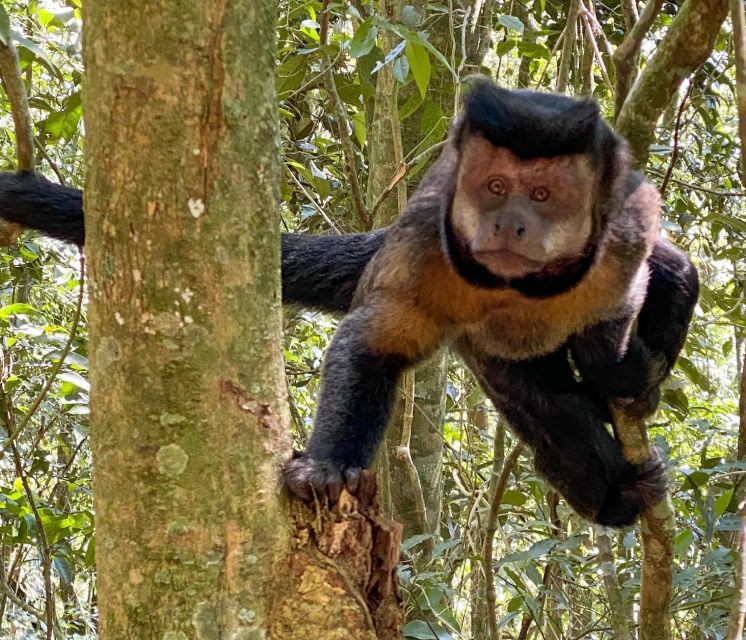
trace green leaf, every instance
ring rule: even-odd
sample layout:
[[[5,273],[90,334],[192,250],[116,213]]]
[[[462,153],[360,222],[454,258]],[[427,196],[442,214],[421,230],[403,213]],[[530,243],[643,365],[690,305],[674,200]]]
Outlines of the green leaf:
[[[523,562],[529,560],[535,560],[549,553],[557,545],[557,541],[552,539],[546,539],[533,544],[527,551],[518,552],[504,556],[501,562],[504,565],[515,562]]]
[[[520,34],[524,33],[524,25],[522,21],[518,18],[514,16],[510,15],[503,15],[498,18],[498,21],[502,26],[511,31],[514,31]]]
[[[420,544],[425,541],[433,538],[434,536],[431,534],[417,534],[406,539],[402,542],[401,546],[401,550],[405,551],[414,547]]]
[[[58,379],[64,382],[67,382],[86,392],[90,390],[90,384],[85,378],[78,374],[73,372],[63,372],[58,374],[57,379]]]
[[[350,42],[348,52],[351,58],[358,58],[367,55],[375,47],[378,30],[373,27],[370,17],[360,24],[354,36]]]
[[[49,136],[52,141],[59,140],[70,140],[77,131],[81,120],[82,114],[81,100],[80,93],[76,92],[70,96],[66,102],[64,110],[60,112],[50,114],[47,118],[38,123],[41,130]]]
[[[546,47],[538,43],[522,41],[517,44],[518,50],[521,55],[531,58],[537,58],[550,59],[550,52]]]
[[[431,77],[431,64],[427,49],[423,46],[410,41],[406,43],[406,56],[416,83],[423,99],[425,98]]]
[[[73,571],[67,559],[62,557],[57,556],[52,559],[52,565],[55,572],[59,577],[62,584],[67,585],[71,585],[73,578]]]
[[[354,133],[360,147],[364,147],[367,137],[367,130],[365,118],[365,112],[361,110],[353,114],[352,118]]]
[[[495,52],[498,57],[505,55],[511,51],[516,47],[517,43],[516,40],[508,39],[496,45]]]
[[[680,555],[686,552],[695,537],[691,529],[686,530],[682,531],[675,537],[674,544],[674,552],[676,555]]]
[[[502,499],[501,504],[505,504],[515,506],[521,506],[527,502],[528,496],[524,493],[520,491],[516,490],[506,490],[503,495]]]
[[[419,640],[453,640],[453,636],[436,624],[431,623],[429,624],[420,620],[415,620],[406,624],[403,630],[404,637],[408,639]]]
[[[441,556],[446,551],[457,546],[461,543],[460,539],[456,538],[456,539],[445,540],[440,542],[434,546],[432,553],[432,558],[437,558]]]
[[[677,368],[683,371],[689,380],[701,389],[708,392],[712,392],[714,389],[708,377],[697,369],[696,365],[686,357],[682,356],[677,360]]]
[[[0,40],[3,44],[7,46],[11,41],[11,37],[10,24],[9,17],[4,7],[0,4]]]
[[[59,78],[62,78],[62,74],[56,65],[51,60],[43,49],[31,40],[12,30],[11,34],[13,39],[18,46],[30,52],[36,59],[47,67],[49,71]]]
[[[422,103],[422,97],[418,93],[412,92],[410,96],[406,102],[399,110],[399,117],[401,121],[412,115],[418,109]]]
[[[728,507],[732,499],[734,491],[732,487],[731,489],[725,491],[717,498],[715,502],[714,507],[715,516],[719,517],[723,515]]]
[[[31,305],[24,303],[14,303],[1,308],[0,309],[0,318],[6,319],[14,315],[22,315],[39,314],[40,312]]]
[[[441,52],[428,41],[426,32],[415,32],[401,25],[383,23],[383,26],[388,30],[398,35],[406,41],[422,45],[455,77],[455,72],[446,58]]]

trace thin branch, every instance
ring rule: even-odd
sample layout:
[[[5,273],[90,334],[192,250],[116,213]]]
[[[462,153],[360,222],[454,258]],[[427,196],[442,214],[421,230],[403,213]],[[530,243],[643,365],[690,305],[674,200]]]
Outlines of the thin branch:
[[[571,0],[567,11],[566,24],[564,32],[564,42],[560,59],[556,85],[557,92],[566,92],[569,81],[569,76],[573,58],[577,29],[577,24],[579,13],[579,0]]]
[[[53,171],[61,185],[66,186],[66,181],[55,161],[50,157],[41,141],[36,137],[34,137],[34,142],[39,152],[49,165],[52,171]]]
[[[75,311],[73,318],[69,337],[57,361],[53,366],[51,371],[43,387],[32,404],[26,415],[15,430],[10,434],[0,449],[0,453],[7,451],[13,444],[29,423],[49,391],[57,376],[63,364],[72,347],[73,342],[76,336],[81,314],[84,296],[85,260],[81,253],[80,260],[80,271],[79,294]]]
[[[655,140],[655,127],[661,115],[677,92],[681,83],[705,62],[711,53],[716,39],[727,13],[727,2],[723,0],[686,0],[679,10],[632,88],[617,114],[616,129],[629,142],[636,167],[644,167],[649,156],[651,143]]]
[[[51,556],[51,551],[45,531],[43,522],[25,472],[23,468],[21,457],[16,446],[12,443],[11,447],[17,475],[21,482],[36,523],[37,532],[44,584],[45,598],[45,613],[46,636],[47,640],[52,640],[56,624],[55,603],[52,579]]]
[[[399,184],[406,176],[411,167],[416,165],[423,157],[445,146],[447,141],[444,140],[429,147],[419,154],[399,167],[396,172],[391,178],[387,186],[379,196],[371,208],[371,216],[375,218],[378,209],[385,200],[396,188]]]
[[[599,565],[602,575],[610,612],[611,624],[614,630],[614,640],[632,640],[630,629],[625,610],[624,601],[619,584],[610,537],[606,530],[600,526],[595,526]]]
[[[0,42],[0,76],[9,101],[16,134],[18,165],[18,172],[34,171],[34,155],[33,128],[26,89],[23,81],[16,48],[12,42],[4,43]]]
[[[688,101],[694,86],[694,82],[690,81],[684,96],[679,106],[675,123],[673,141],[673,147],[670,161],[659,190],[662,197],[664,196],[672,174],[674,167],[679,156],[680,150],[679,144],[683,114]]]
[[[415,514],[420,531],[424,533],[428,532],[427,513],[423,490],[417,468],[411,456],[411,440],[414,412],[415,376],[415,370],[408,370],[403,377],[404,405],[404,411],[402,421],[402,432],[399,446],[394,451],[394,456],[405,466],[415,504]],[[425,543],[425,549],[428,554],[432,551],[432,540],[428,539]]]
[[[648,0],[641,15],[630,29],[629,22],[632,16],[636,14],[635,0],[626,0],[632,7],[623,8],[628,31],[627,35],[613,55],[616,73],[615,112],[618,115],[637,77],[637,66],[640,50],[645,38],[662,7],[663,0]]]
[[[341,235],[341,233],[328,216],[322,207],[317,203],[313,197],[298,179],[290,169],[287,170],[291,178],[299,189],[301,190],[317,211],[325,222],[329,225],[329,227],[339,235]]]
[[[26,602],[16,594],[10,586],[3,580],[1,584],[3,593],[10,601],[24,611],[37,619],[41,622],[46,623],[44,612],[40,611]]]
[[[625,27],[628,32],[632,29],[634,25],[639,19],[639,13],[636,0],[622,0],[620,4],[625,24]]]
[[[495,587],[495,578],[493,561],[494,545],[494,539],[496,532],[500,507],[510,474],[515,466],[524,447],[523,443],[519,442],[514,447],[504,462],[500,475],[496,478],[494,487],[490,499],[490,507],[486,527],[486,534],[482,556],[485,579],[487,610],[487,619],[490,636],[490,640],[499,640],[500,636],[497,626],[497,601]]]
[[[746,191],[725,191],[709,188],[686,181],[671,177],[668,182],[687,187],[689,190],[698,191],[720,197],[746,197]],[[665,172],[651,168],[647,168],[646,172],[652,175],[662,178],[665,176]]]
[[[354,147],[350,134],[350,125],[346,114],[346,110],[337,90],[333,69],[329,55],[324,51],[322,55],[322,63],[326,69],[323,75],[324,82],[331,105],[331,110],[336,119],[337,131],[342,149],[346,176],[349,181],[353,205],[358,219],[363,230],[369,230],[372,225],[372,219],[364,203],[363,192],[359,181]],[[324,33],[324,39],[319,38],[322,48],[327,45],[326,37],[329,23]],[[324,0],[324,7],[325,14],[328,0]]]
[[[588,35],[587,39],[591,47],[607,87],[612,86],[607,70],[598,46],[596,38],[598,34],[598,30],[591,22],[595,19],[581,2],[579,8],[581,18]]]

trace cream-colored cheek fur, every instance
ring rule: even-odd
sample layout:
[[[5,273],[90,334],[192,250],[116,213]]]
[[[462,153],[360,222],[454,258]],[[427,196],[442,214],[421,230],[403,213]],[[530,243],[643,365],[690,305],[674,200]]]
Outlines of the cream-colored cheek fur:
[[[464,192],[460,185],[457,189],[452,202],[451,217],[453,223],[454,229],[462,241],[468,244],[476,237],[480,223],[480,212],[469,197]]]
[[[542,247],[548,260],[579,255],[583,251],[590,236],[592,228],[592,216],[590,212],[580,219],[573,218],[553,224],[551,232],[546,235],[542,243]]]

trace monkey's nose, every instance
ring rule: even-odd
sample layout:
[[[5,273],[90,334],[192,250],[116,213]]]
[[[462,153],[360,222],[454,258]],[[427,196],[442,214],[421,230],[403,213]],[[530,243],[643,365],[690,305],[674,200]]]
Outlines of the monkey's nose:
[[[509,239],[513,235],[522,240],[526,233],[526,228],[521,224],[508,224],[502,225],[498,222],[495,226],[495,229],[498,235],[502,235]]]

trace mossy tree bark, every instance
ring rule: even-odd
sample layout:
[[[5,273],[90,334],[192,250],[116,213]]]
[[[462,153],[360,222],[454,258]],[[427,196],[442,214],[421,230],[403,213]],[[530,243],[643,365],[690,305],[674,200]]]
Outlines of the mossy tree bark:
[[[393,581],[400,530],[377,517],[372,483],[363,482],[364,501],[344,493],[336,512],[316,514],[298,504],[290,511],[281,496],[278,469],[290,450],[280,334],[277,129],[274,84],[276,3],[269,0],[222,0],[208,3],[156,0],[140,11],[127,3],[95,2],[85,4],[87,169],[87,248],[91,270],[90,309],[91,397],[101,638],[162,638],[166,640],[226,638],[300,640],[312,635],[320,640],[398,638],[401,621]]]
[[[637,79],[617,115],[616,128],[630,143],[637,167],[645,167],[649,154],[649,148],[655,138],[655,127],[661,115],[675,95],[681,83],[706,61],[712,51],[716,37],[727,14],[728,0],[685,0],[643,71]]]

